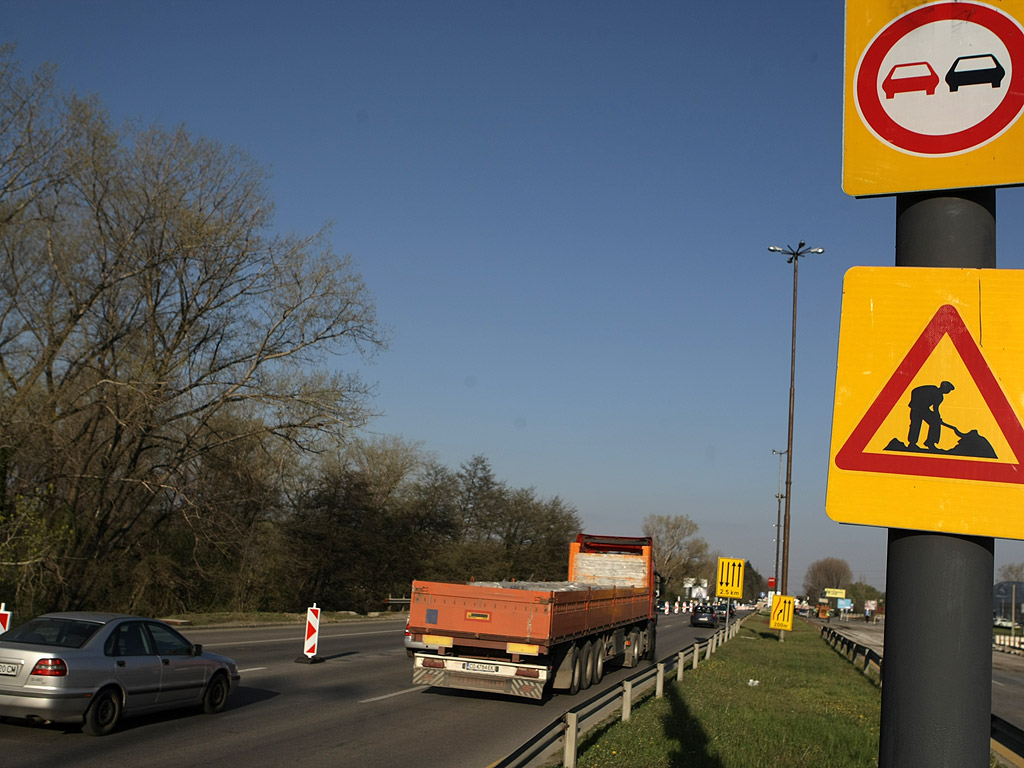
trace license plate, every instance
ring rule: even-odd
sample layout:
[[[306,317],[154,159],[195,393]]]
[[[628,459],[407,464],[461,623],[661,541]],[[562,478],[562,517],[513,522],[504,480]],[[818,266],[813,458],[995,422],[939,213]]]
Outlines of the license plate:
[[[20,669],[21,664],[4,663],[0,662],[0,675],[12,676],[16,676]]]
[[[465,662],[464,669],[467,671],[495,673],[500,669],[498,665],[473,662]]]

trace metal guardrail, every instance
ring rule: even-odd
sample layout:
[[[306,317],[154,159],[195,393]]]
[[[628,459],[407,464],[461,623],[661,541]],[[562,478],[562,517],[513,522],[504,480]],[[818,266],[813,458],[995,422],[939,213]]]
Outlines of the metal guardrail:
[[[558,743],[562,742],[563,764],[566,768],[575,768],[578,737],[607,719],[616,710],[621,711],[621,720],[630,720],[633,701],[653,685],[658,699],[663,695],[665,676],[675,670],[677,680],[682,680],[684,670],[688,663],[692,669],[697,669],[702,658],[707,661],[720,645],[735,636],[746,616],[719,630],[703,641],[698,640],[646,669],[631,675],[616,686],[608,689],[573,707],[502,760],[494,764],[489,768],[528,768],[543,760],[550,760],[551,754]]]
[[[842,635],[835,629],[822,625],[821,636],[838,652],[867,674],[871,665],[875,666],[879,675],[878,681],[881,685],[881,673],[883,658],[877,651]],[[1024,766],[1024,730],[992,714],[990,736],[993,751],[997,752],[1003,760],[1008,760],[1015,766]],[[858,659],[863,659],[862,665],[858,665]]]

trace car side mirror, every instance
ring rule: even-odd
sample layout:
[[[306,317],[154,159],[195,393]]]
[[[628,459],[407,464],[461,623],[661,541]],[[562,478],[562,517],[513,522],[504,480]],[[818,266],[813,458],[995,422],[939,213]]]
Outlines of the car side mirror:
[[[200,656],[203,650],[203,646],[200,644],[192,644],[192,656]]]

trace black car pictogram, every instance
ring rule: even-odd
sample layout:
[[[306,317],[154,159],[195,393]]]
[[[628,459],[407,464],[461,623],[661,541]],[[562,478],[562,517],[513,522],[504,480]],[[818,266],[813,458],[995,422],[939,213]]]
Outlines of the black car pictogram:
[[[1005,74],[1005,70],[993,54],[979,54],[958,57],[945,75],[945,80],[951,92],[957,92],[961,86],[989,83],[994,89],[1000,87]]]

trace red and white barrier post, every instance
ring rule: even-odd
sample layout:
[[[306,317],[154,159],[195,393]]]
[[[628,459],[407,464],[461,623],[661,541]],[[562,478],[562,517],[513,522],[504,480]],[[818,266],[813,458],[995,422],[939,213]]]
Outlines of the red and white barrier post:
[[[303,656],[296,659],[296,662],[303,663],[316,663],[324,661],[317,656],[320,613],[321,609],[314,602],[313,606],[307,609],[305,637],[303,652]]]
[[[10,622],[12,614],[10,611],[5,611],[5,602],[0,602],[0,634],[6,632],[10,627]]]

